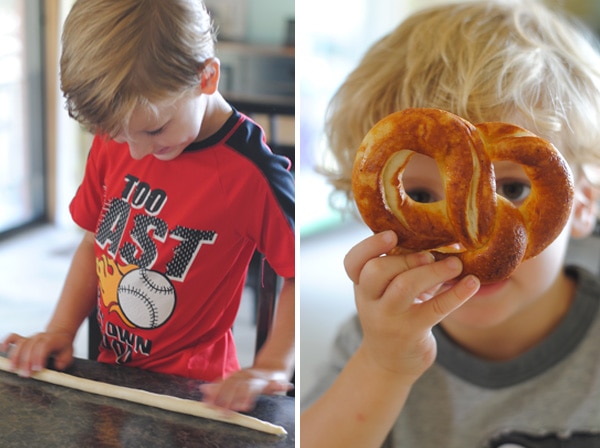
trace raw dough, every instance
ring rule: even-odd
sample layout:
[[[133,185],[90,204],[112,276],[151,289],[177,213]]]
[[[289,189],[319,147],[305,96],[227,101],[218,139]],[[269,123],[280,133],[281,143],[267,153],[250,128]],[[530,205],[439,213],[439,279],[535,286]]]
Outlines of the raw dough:
[[[38,372],[33,372],[31,378],[42,381],[98,395],[125,400],[131,402],[159,408],[170,411],[209,419],[237,425],[272,434],[281,435],[288,434],[283,427],[266,422],[250,416],[234,412],[225,413],[210,407],[202,402],[148,392],[143,390],[135,389],[87,379],[48,369]],[[0,370],[12,373],[10,360],[0,355]]]

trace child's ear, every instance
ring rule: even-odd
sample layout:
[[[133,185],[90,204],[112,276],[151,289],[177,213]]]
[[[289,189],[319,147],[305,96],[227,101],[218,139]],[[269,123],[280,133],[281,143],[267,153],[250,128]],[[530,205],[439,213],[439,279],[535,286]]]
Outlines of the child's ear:
[[[199,72],[200,80],[200,87],[201,93],[208,94],[208,95],[213,94],[217,91],[220,72],[220,61],[216,58],[209,58],[205,63],[203,69]]]
[[[585,178],[578,180],[575,190],[574,206],[571,229],[571,236],[574,238],[583,238],[589,236],[594,229],[598,215],[598,210],[597,206],[598,194],[597,190],[593,188]]]

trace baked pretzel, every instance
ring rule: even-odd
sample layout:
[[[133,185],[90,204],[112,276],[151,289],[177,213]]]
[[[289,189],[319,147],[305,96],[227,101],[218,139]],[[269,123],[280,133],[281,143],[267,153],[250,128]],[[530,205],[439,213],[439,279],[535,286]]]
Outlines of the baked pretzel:
[[[398,236],[398,247],[391,253],[430,250],[438,260],[452,254],[460,258],[463,264],[462,276],[473,273],[485,284],[507,279],[521,262],[538,254],[558,236],[568,220],[573,199],[573,180],[567,163],[551,143],[515,125],[503,123],[485,123],[474,125],[451,113],[436,109],[404,109],[381,120],[366,135],[357,153],[352,173],[353,195],[363,220],[375,232],[393,229]],[[431,203],[419,203],[412,200],[403,188],[402,174],[414,152],[431,157],[437,162],[445,192],[445,199]],[[531,183],[531,191],[523,203],[517,206],[496,193],[493,161],[510,161],[522,166]]]

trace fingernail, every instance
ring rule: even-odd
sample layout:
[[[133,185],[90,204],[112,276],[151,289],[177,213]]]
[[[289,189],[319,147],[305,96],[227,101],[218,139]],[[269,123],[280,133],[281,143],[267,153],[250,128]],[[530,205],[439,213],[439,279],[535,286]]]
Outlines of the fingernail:
[[[424,265],[429,264],[435,261],[435,257],[429,252],[422,252],[418,253],[418,263]]]
[[[457,270],[461,269],[461,263],[459,259],[455,257],[450,257],[444,260],[447,266],[448,267],[453,270]]]
[[[471,290],[475,290],[479,288],[479,281],[476,276],[470,275],[465,278],[465,286]]]
[[[383,241],[387,243],[391,243],[394,239],[395,235],[393,231],[389,230],[388,230],[381,233]]]

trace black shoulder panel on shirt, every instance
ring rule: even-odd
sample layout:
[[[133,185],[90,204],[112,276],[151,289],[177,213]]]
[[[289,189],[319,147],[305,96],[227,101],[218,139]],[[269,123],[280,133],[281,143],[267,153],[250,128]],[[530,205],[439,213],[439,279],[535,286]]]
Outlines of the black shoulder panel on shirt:
[[[294,229],[295,199],[294,178],[290,171],[291,163],[289,159],[280,155],[274,154],[265,142],[265,136],[260,126],[247,117],[239,115],[242,121],[234,132],[227,140],[226,144],[256,165],[268,181],[273,191],[293,230]]]

